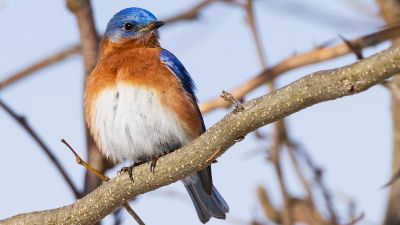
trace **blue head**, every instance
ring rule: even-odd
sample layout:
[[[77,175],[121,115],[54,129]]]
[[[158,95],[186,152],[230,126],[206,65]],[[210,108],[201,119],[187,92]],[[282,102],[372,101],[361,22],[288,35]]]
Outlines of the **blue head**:
[[[106,38],[113,42],[118,42],[123,40],[136,39],[155,30],[165,23],[161,21],[157,21],[157,18],[153,14],[148,11],[144,9],[132,7],[124,9],[113,16],[113,18],[109,22],[105,34],[105,38]]]

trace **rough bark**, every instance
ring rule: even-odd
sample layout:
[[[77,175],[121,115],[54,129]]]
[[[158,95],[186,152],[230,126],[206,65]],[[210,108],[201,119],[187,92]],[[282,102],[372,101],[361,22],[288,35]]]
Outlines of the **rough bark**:
[[[400,168],[400,100],[398,97],[397,93],[400,86],[400,77],[396,76],[392,81],[390,81],[393,88],[389,89],[391,92],[391,101],[392,123],[393,124],[392,131],[393,136],[392,139],[392,171],[394,175]],[[388,225],[400,225],[400,181],[397,181],[390,186],[390,191],[388,196],[388,200],[385,218],[383,224]],[[380,8],[380,14],[387,24],[392,24],[400,22],[400,0],[376,0]],[[400,43],[400,39],[399,38],[393,39],[393,43],[397,45]]]
[[[95,28],[90,0],[67,0],[66,2],[69,10],[75,15],[80,35],[81,53],[83,58],[84,66],[84,74],[85,78],[89,75],[95,66],[97,61],[99,41],[99,37]],[[87,162],[94,168],[103,174],[111,166],[98,149],[86,126],[85,125],[87,152]],[[102,181],[89,172],[86,172],[85,177],[85,183],[83,193],[84,195],[92,191],[102,183]]]
[[[293,113],[318,103],[354,94],[365,90],[400,72],[400,47],[396,46],[351,65],[336,69],[317,72],[304,77],[276,91],[252,100],[244,104],[242,110],[236,110],[230,113],[192,143],[179,149],[172,153],[160,158],[154,174],[149,171],[149,163],[136,167],[133,172],[134,182],[131,181],[127,173],[118,176],[105,183],[83,198],[70,205],[50,210],[22,214],[0,221],[1,224],[93,224],[112,212],[129,199],[133,197],[177,181],[209,165],[242,137],[260,127],[278,120]]]

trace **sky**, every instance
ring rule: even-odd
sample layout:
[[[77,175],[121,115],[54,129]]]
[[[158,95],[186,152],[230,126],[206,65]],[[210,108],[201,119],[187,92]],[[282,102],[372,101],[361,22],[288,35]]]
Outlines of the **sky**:
[[[379,188],[390,178],[391,152],[391,132],[390,97],[384,88],[378,86],[360,94],[316,105],[289,116],[286,120],[292,138],[311,154],[315,162],[325,170],[324,179],[335,197],[338,211],[345,212],[344,204],[350,199],[355,201],[359,213],[365,212],[366,218],[363,223],[381,223],[385,211],[387,190]],[[203,101],[219,95],[222,90],[229,90],[261,72],[261,66],[242,10],[221,4],[216,4],[203,11],[199,20],[194,22],[184,22],[160,29],[161,45],[175,54],[190,72],[197,85],[199,100]],[[382,23],[376,15],[377,9],[372,0],[351,1],[339,0],[314,1],[310,0],[261,0],[255,2],[257,23],[268,64],[273,65],[295,53],[310,50],[317,45],[331,41],[339,44],[338,33],[349,39],[378,30]],[[64,138],[75,147],[81,156],[85,156],[83,135],[82,96],[83,68],[80,56],[74,56],[61,63],[43,70],[7,89],[0,91],[0,97],[18,113],[25,116],[33,127],[47,143],[78,186],[82,189],[85,170],[75,163],[74,157],[59,141]],[[0,110],[0,219],[24,212],[48,209],[74,203],[73,195],[46,156],[31,138],[4,111]],[[78,42],[79,36],[74,18],[66,9],[64,1],[44,0],[6,0],[0,2],[0,26],[1,30],[0,55],[0,80],[36,61],[66,47]],[[268,141],[258,140],[252,135],[248,135],[245,140],[237,144],[224,154],[213,167],[214,183],[231,207],[226,221],[212,219],[209,224],[241,224],[254,218],[264,220],[254,191],[261,184],[268,190],[275,205],[281,206],[278,184],[271,166],[265,159],[262,149],[267,149]],[[178,182],[141,196],[130,204],[147,224],[201,224],[181,183]],[[135,1],[120,0],[116,1],[93,1],[95,21],[99,32],[103,33],[107,23],[113,14],[124,8],[134,6],[148,9],[161,19],[174,15],[191,6],[198,1],[170,0]],[[312,72],[342,66],[356,61],[353,55],[302,68],[282,75],[277,82],[280,87]],[[299,196],[304,193],[292,171],[285,178],[291,193]],[[221,109],[205,115],[206,126],[210,127],[227,113],[227,109]],[[266,90],[262,87],[248,95],[248,99],[265,94]],[[386,48],[388,43],[364,51],[368,55]],[[132,219],[124,213],[124,224],[133,224]],[[268,126],[261,131],[270,135],[271,130]],[[284,162],[285,171],[291,171],[291,166]],[[112,216],[104,220],[106,224],[112,224]],[[106,175],[115,176],[115,169]]]

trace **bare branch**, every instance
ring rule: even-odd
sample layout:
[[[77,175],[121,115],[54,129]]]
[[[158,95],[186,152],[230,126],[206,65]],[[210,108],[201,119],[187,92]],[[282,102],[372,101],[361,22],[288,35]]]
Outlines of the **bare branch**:
[[[77,164],[81,165],[85,168],[90,172],[96,176],[100,179],[104,181],[106,181],[110,180],[110,178],[104,175],[94,168],[87,163],[83,160],[82,159],[72,147],[66,140],[62,139],[61,142],[67,146],[70,151],[74,154]]]
[[[296,154],[296,150],[293,144],[291,143],[286,142],[286,145],[288,150],[289,156],[291,160],[296,174],[299,178],[307,195],[307,199],[311,204],[314,208],[314,202],[312,190],[311,186],[309,182],[306,178],[300,166],[297,155]]]
[[[91,5],[89,0],[66,0],[68,9],[74,14],[78,27],[80,36],[81,52],[84,64],[84,77],[86,78],[91,72],[95,66],[97,61],[98,48],[100,40],[95,28]],[[114,165],[106,162],[107,160],[98,149],[86,126],[85,127],[87,154],[88,156],[87,160],[89,164],[102,173],[103,173],[108,169]],[[92,173],[86,172],[85,177],[84,194],[89,193],[101,184],[101,180],[96,177]]]
[[[389,81],[391,88],[390,87],[391,95],[391,103],[392,125],[392,173],[394,176],[389,183],[391,183],[390,189],[387,198],[388,198],[386,211],[384,220],[382,224],[387,225],[400,225],[400,213],[399,215],[400,207],[400,182],[392,182],[397,179],[395,179],[397,171],[400,169],[400,104],[399,97],[400,77],[396,76],[391,80]],[[400,1],[396,0],[375,0],[378,4],[381,16],[387,24],[398,23],[400,22]],[[392,43],[396,45],[400,44],[400,37],[392,38]]]
[[[257,193],[258,199],[262,207],[265,217],[273,221],[277,224],[281,224],[281,214],[273,205],[266,190],[262,187],[261,186],[257,188]]]
[[[85,168],[90,172],[101,180],[105,182],[109,181],[111,179],[110,178],[102,174],[83,160],[66,140],[62,139],[61,142],[66,145],[69,149],[74,155],[78,164],[81,165]],[[144,223],[140,217],[137,214],[130,206],[127,201],[123,204],[123,206],[125,209],[133,218],[139,225],[144,225]]]
[[[260,63],[261,64],[263,69],[267,69],[267,63],[264,51],[263,50],[261,42],[257,28],[256,22],[254,14],[254,10],[253,1],[255,0],[247,0],[247,4],[245,6],[246,16],[247,22],[252,34]]]
[[[165,23],[166,21],[166,24],[171,24],[188,20],[193,20],[197,19],[201,10],[202,10],[211,4],[216,2],[219,0],[203,0],[188,10],[164,20]]]
[[[80,53],[80,46],[77,44],[71,47],[61,51],[55,53],[49,57],[43,59],[38,62],[31,65],[14,74],[8,75],[6,79],[0,82],[0,90],[10,86],[18,81],[22,80],[26,78],[30,75],[49,66],[62,61],[72,56]],[[163,20],[167,23],[166,26],[174,24],[181,21],[185,21],[192,20],[196,19],[201,11],[213,3],[217,2],[236,3],[232,0],[205,0],[195,5],[190,9],[184,12],[165,19]],[[68,3],[74,12],[81,6],[79,5],[84,3],[76,3],[73,1],[69,0]],[[85,29],[88,33],[95,32],[88,29],[89,25],[84,25]],[[89,55],[93,54],[93,50],[84,50]],[[80,18],[85,18],[85,20],[89,20],[87,16],[80,16]],[[99,41],[99,38],[95,38],[91,37],[92,40],[96,39],[95,43]],[[88,36],[92,36],[94,34],[87,34]],[[90,46],[94,46],[91,43]]]
[[[138,195],[177,181],[209,165],[225,151],[234,144],[237,137],[245,135],[260,127],[278,120],[293,113],[318,103],[331,100],[361,92],[400,72],[400,47],[393,47],[378,54],[341,68],[316,72],[300,79],[276,91],[252,100],[243,104],[244,110],[239,113],[230,113],[190,144],[160,158],[157,165],[157,169],[154,174],[149,169],[148,163],[135,168],[133,172],[136,181],[132,183],[127,173],[122,174],[105,183],[83,198],[70,205],[55,209],[23,214],[0,221],[4,225],[17,223],[24,224],[93,224],[101,219],[123,204],[126,200]]]
[[[321,192],[324,199],[327,210],[329,214],[330,222],[331,225],[333,225],[337,224],[337,217],[333,202],[331,197],[331,193],[330,192],[326,186],[323,180],[323,170],[314,163],[312,159],[307,152],[303,150],[302,152],[301,150],[301,155],[303,156],[304,160],[310,169],[313,171],[314,175],[314,179],[317,186]],[[300,151],[300,148],[296,150]]]
[[[68,8],[75,16],[79,30],[81,47],[81,51],[83,58],[84,63],[85,75],[88,76],[96,64],[97,60],[98,47],[100,42],[100,40],[95,28],[92,10],[89,0],[66,0],[67,6]]]
[[[315,49],[305,53],[291,57],[266,70],[235,88],[229,91],[235,98],[240,99],[244,98],[245,95],[262,85],[280,75],[291,70],[307,65],[324,61],[348,54],[352,52],[345,43],[341,43],[332,47],[327,47]],[[353,43],[361,48],[369,47],[391,39],[392,38],[400,36],[400,23],[387,28],[372,34],[371,34],[352,40],[351,43]],[[200,106],[202,113],[206,113],[216,109],[229,106],[229,103],[219,98],[217,98],[201,103]]]
[[[23,117],[14,112],[7,104],[0,100],[0,107],[2,108],[17,122],[31,137],[39,146],[48,157],[53,164],[60,173],[65,181],[68,185],[76,198],[80,198],[81,194],[77,187],[75,185],[72,180],[59,161],[50,149],[33,129],[28,123],[25,117]]]
[[[351,42],[342,36],[340,34],[339,36],[344,42],[348,47],[354,54],[357,58],[359,60],[364,58],[362,52],[362,48],[359,47],[355,45]]]
[[[16,73],[5,77],[9,77],[0,82],[0,90],[17,82],[23,79],[28,77],[31,74],[48,67],[49,66],[62,61],[66,59],[71,56],[78,54],[80,51],[80,47],[79,45],[75,45],[73,46],[65,49],[52,55],[49,57],[39,61]]]

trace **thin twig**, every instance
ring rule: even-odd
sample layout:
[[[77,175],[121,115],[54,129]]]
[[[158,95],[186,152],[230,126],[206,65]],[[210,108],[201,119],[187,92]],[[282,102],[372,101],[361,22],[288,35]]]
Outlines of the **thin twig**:
[[[274,129],[273,142],[271,148],[271,156],[274,167],[277,174],[279,185],[281,192],[283,200],[284,206],[284,210],[282,210],[282,221],[284,225],[291,225],[293,221],[292,214],[292,209],[290,201],[290,197],[283,177],[283,172],[281,166],[281,160],[280,156],[283,145],[283,141],[288,137],[287,132],[284,121],[281,120],[274,123]],[[253,0],[247,0],[247,3],[244,7],[246,14],[247,22],[252,34],[257,51],[259,60],[263,70],[266,70],[268,65],[266,59],[262,46],[257,29],[256,21],[255,17],[254,12]],[[277,90],[273,79],[266,83],[271,92]]]
[[[244,110],[244,108],[239,100],[238,100],[231,94],[230,93],[223,90],[220,96],[220,97],[226,101],[231,103],[231,104],[235,105],[234,113],[238,113]]]
[[[201,12],[203,10],[209,6],[214,3],[220,2],[233,5],[236,6],[242,7],[242,3],[234,0],[204,0],[200,2],[193,6],[189,9],[183,12],[163,20],[167,24],[173,24],[179,22],[194,20],[198,19]]]
[[[393,174],[389,181],[385,184],[384,184],[382,188],[385,188],[391,185],[395,182],[400,178],[400,169],[398,170],[397,171],[397,172]]]
[[[127,214],[130,214],[139,225],[145,225],[145,224],[138,215],[130,206],[127,202],[123,204],[124,209],[129,213]]]
[[[49,66],[60,62],[72,56],[80,53],[80,46],[77,44],[73,45],[73,46],[61,51],[57,52],[52,55],[37,62],[13,74],[4,77],[8,77],[0,83],[0,90],[11,86],[17,82],[22,80],[35,73]],[[172,16],[163,20],[163,21],[167,22],[166,26],[174,24],[181,21],[195,20],[198,16],[200,12],[213,3],[218,2],[223,2],[228,3],[235,4],[236,2],[232,0],[204,0],[186,11],[177,15]]]
[[[246,14],[246,19],[247,23],[252,35],[256,49],[259,61],[262,67],[262,71],[268,68],[267,62],[259,34],[257,29],[255,15],[254,16],[254,11],[253,0],[247,0],[246,4],[243,5],[243,8]],[[259,129],[254,132],[254,133],[257,138],[261,139],[266,136],[261,133],[260,129]],[[267,83],[267,87],[271,90],[269,91],[273,91],[275,90],[275,86],[273,81]]]
[[[247,22],[252,34],[256,48],[258,56],[260,63],[261,64],[263,69],[267,69],[267,63],[264,51],[263,50],[261,42],[258,31],[257,30],[256,22],[254,14],[253,0],[247,0],[247,3],[244,8],[246,12],[246,16]]]
[[[83,160],[81,158],[74,149],[70,146],[68,142],[67,142],[63,139],[61,139],[61,142],[67,146],[74,155],[76,159],[77,164],[81,165],[84,167],[90,172],[96,176],[100,179],[104,181],[108,181],[110,178],[106,176],[105,176],[91,166]]]
[[[0,221],[3,224],[34,224],[40,221],[44,224],[57,224],[61,222],[72,224],[93,224],[112,212],[128,199],[183,179],[196,171],[206,168],[226,150],[234,144],[234,139],[238,136],[247,134],[262,126],[269,124],[289,115],[319,103],[328,101],[362,92],[379,83],[395,75],[400,73],[400,47],[393,47],[350,65],[344,67],[312,73],[280,89],[280,90],[244,103],[244,111],[235,115],[231,113],[227,115],[190,144],[160,158],[157,165],[157,169],[154,175],[148,168],[149,164],[139,166],[133,171],[134,183],[130,180],[129,176],[126,172],[107,182],[80,200],[66,206],[55,209],[17,215]],[[350,90],[343,86],[343,81],[351,81],[354,85],[354,89]],[[219,154],[214,155],[218,150]],[[45,216],[46,221],[42,222]]]
[[[80,51],[80,47],[79,45],[75,45],[73,46],[65,49],[35,63],[16,73],[11,75],[6,76],[7,78],[0,82],[0,90],[28,77],[30,75],[43,69],[48,67],[49,66],[62,61],[70,57],[79,53]]]
[[[72,147],[65,139],[61,139],[61,142],[67,146],[74,155],[76,159],[77,164],[81,165],[82,166],[88,170],[89,172],[93,174],[101,180],[106,182],[110,180],[110,178],[102,174],[97,170],[91,166],[83,160],[82,159]],[[124,209],[130,214],[139,225],[144,225],[144,222],[130,206],[126,201],[123,205]]]
[[[351,53],[352,52],[345,43],[340,43],[340,44],[330,47],[317,48],[299,55],[292,56],[284,60],[272,67],[262,72],[258,75],[241,84],[241,85],[229,91],[235,98],[240,99],[244,98],[247,94],[262,85],[268,82],[282,74],[289,71],[303,66],[321,62]],[[373,46],[396,37],[400,36],[400,23],[381,30],[374,33],[351,40],[350,42],[362,48]],[[206,101],[200,104],[200,110],[204,113],[212,111],[218,108],[228,107],[229,103],[217,97],[211,100]]]
[[[311,204],[314,208],[314,203],[311,185],[303,173],[303,172],[300,166],[297,155],[296,154],[296,150],[292,144],[287,141],[286,144],[290,158],[292,162],[294,169],[302,184],[304,189],[307,194],[307,199]]]
[[[330,223],[333,225],[337,224],[337,217],[336,213],[334,209],[334,205],[332,200],[330,191],[328,189],[323,181],[323,170],[317,166],[316,166],[311,157],[304,149],[298,148],[297,147],[298,152],[302,154],[301,155],[306,163],[313,172],[314,174],[314,179],[320,190],[324,198],[326,206],[327,209],[330,217]]]
[[[29,124],[26,119],[25,117],[21,116],[16,113],[5,103],[1,100],[0,101],[0,107],[2,108],[17,122],[31,137],[39,146],[48,157],[60,173],[70,188],[74,195],[77,199],[81,197],[81,193],[75,185],[72,180],[59,161],[50,149]]]
[[[275,130],[269,158],[272,162],[274,166],[277,175],[279,186],[281,193],[283,201],[282,220],[282,225],[290,225],[294,222],[292,216],[292,206],[290,200],[290,196],[285,182],[283,173],[281,165],[281,158],[280,156],[283,145],[283,140],[281,140],[282,136],[281,133],[281,129],[283,129],[283,125],[282,120],[275,122]]]
[[[212,3],[216,2],[216,0],[203,0],[191,8],[184,12],[164,20],[165,23],[166,21],[166,24],[171,24],[183,21],[190,20],[194,20],[198,18],[200,11],[207,7],[208,6]]]
[[[358,223],[359,222],[364,219],[365,215],[364,211],[363,214],[362,212],[359,216],[348,223],[344,224],[345,225],[354,225]]]
[[[93,11],[91,5],[91,1],[77,0],[65,0],[67,7],[70,11],[74,15],[79,32],[81,51],[84,68],[84,84],[87,78],[97,63],[98,49],[100,41],[94,22]],[[108,164],[105,157],[103,155],[98,149],[93,139],[88,130],[88,129],[85,123],[85,127],[86,149],[88,157],[88,163],[102,173],[113,166],[113,164]],[[102,182],[98,178],[88,171],[85,173],[83,196],[89,193],[99,186]]]
[[[360,60],[364,58],[362,51],[362,48],[361,48],[355,44],[354,44],[350,41],[345,38],[341,35],[339,35],[339,36],[352,52],[354,53],[358,60]]]
[[[273,205],[265,188],[259,186],[256,191],[258,199],[261,205],[264,215],[267,219],[271,220],[277,224],[281,224],[282,221],[281,214]]]

